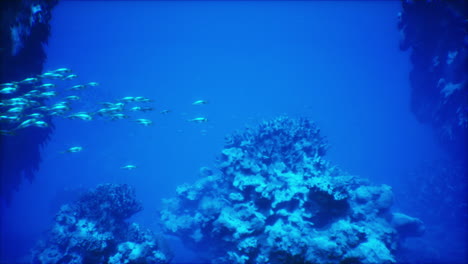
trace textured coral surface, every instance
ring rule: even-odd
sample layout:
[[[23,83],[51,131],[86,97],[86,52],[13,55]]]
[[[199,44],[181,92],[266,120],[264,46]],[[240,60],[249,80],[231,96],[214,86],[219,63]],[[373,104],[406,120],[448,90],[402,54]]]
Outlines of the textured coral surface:
[[[136,223],[131,224],[124,220],[142,210],[142,206],[135,198],[134,190],[127,185],[109,184],[104,184],[86,193],[75,204],[64,205],[56,216],[54,225],[46,241],[40,242],[33,253],[33,263],[107,263],[111,264],[124,263],[136,263],[140,264],[149,263],[170,263],[170,257],[162,248],[161,244],[150,232],[143,229]]]
[[[401,214],[394,214],[389,211],[393,200],[392,190],[388,185],[375,186],[364,180],[344,173],[324,160],[327,144],[314,123],[307,119],[292,119],[283,116],[227,137],[226,143],[218,162],[219,173],[207,176],[191,185],[186,184],[177,188],[177,198],[165,200],[165,208],[161,213],[162,226],[167,233],[179,236],[183,242],[200,252],[214,263],[394,263],[394,253],[398,246],[398,241],[406,235],[421,235],[425,228],[420,220]]]

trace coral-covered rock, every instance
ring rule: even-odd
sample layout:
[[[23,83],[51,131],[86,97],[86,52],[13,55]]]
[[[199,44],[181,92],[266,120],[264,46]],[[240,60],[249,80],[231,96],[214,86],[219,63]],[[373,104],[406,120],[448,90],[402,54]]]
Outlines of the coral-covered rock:
[[[251,129],[229,136],[218,163],[220,174],[204,177],[192,185],[183,185],[177,189],[178,197],[165,200],[166,207],[161,213],[162,226],[167,233],[179,236],[185,243],[201,252],[214,263],[395,263],[394,253],[398,244],[398,229],[396,223],[392,225],[390,209],[393,199],[391,188],[385,185],[375,186],[364,180],[344,173],[324,160],[327,144],[314,123],[309,120],[281,117],[261,124],[255,129]]]
[[[136,223],[130,224],[124,221],[143,208],[135,198],[134,189],[127,185],[103,184],[81,196],[76,203],[69,205],[64,205],[56,216],[55,223],[46,241],[40,242],[33,253],[33,263],[114,263],[169,263],[171,258],[166,251],[162,249],[162,245],[149,231],[143,230]]]
[[[401,213],[393,213],[392,216],[392,224],[397,230],[401,236],[418,236],[422,235],[425,231],[425,228],[423,222],[417,218],[411,217]]]

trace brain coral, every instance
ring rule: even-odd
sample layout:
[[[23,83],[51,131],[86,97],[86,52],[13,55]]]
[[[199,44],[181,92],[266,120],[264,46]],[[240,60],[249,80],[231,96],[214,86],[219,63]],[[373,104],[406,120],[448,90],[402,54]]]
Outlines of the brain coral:
[[[291,119],[287,117],[280,117],[271,121],[265,122],[254,128],[228,136],[217,165],[220,172],[203,178],[191,185],[185,184],[177,188],[178,196],[164,201],[165,207],[161,212],[161,222],[166,233],[179,236],[183,242],[200,252],[213,263],[395,263],[394,255],[399,239],[405,235],[396,230],[406,230],[401,225],[417,228],[417,235],[423,231],[422,222],[415,218],[406,217],[404,221],[391,221],[395,217],[389,210],[392,204],[392,191],[388,185],[374,186],[362,179],[347,175],[324,160],[327,144],[314,123],[307,119]],[[406,215],[398,214],[400,220]]]
[[[76,203],[63,206],[55,218],[55,223],[46,240],[39,243],[33,252],[33,263],[72,263],[76,264],[87,263],[106,263],[110,264],[125,263],[131,264],[160,263],[170,263],[170,257],[162,249],[161,244],[154,238],[150,232],[140,228],[136,223],[129,224],[125,220],[142,209],[141,203],[136,200],[134,189],[124,184],[103,184],[84,194]]]

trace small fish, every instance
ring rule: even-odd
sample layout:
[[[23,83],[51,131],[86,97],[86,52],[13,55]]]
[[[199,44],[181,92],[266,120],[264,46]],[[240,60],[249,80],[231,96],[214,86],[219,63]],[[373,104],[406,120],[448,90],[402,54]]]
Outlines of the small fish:
[[[40,106],[40,107],[35,108],[32,110],[36,110],[44,112],[48,112],[50,109],[48,107],[44,106]]]
[[[76,147],[70,147],[70,148],[66,150],[61,152],[62,153],[75,153],[80,152],[84,149],[83,148],[79,146],[74,146]]]
[[[99,104],[103,105],[105,107],[111,107],[115,104],[114,103],[108,102],[100,102]]]
[[[58,103],[57,103],[51,106],[48,110],[57,111],[66,111],[71,110],[70,105],[69,107],[69,102],[65,102],[63,101]]]
[[[208,104],[208,101],[204,100],[198,100],[194,102],[193,101],[192,105],[201,105]]]
[[[1,89],[2,88],[9,87],[13,87],[18,88],[18,84],[17,86],[16,82],[12,82],[14,83],[6,83],[0,84]]]
[[[147,126],[152,125],[153,122],[151,120],[145,119],[138,119],[134,121],[136,121],[136,122],[144,126]]]
[[[93,119],[91,115],[85,112],[79,112],[68,116],[69,119],[80,119],[85,121],[89,121]]]
[[[37,78],[27,78],[21,81],[20,82],[20,83],[25,84],[31,84],[36,83],[40,80]]]
[[[74,85],[76,86],[71,86],[73,87],[66,89],[69,90],[73,90],[77,91],[78,90],[82,90],[86,88],[86,85]]]
[[[125,119],[130,117],[124,114],[118,113],[116,114],[111,115],[111,120],[120,120]]]
[[[73,96],[69,96],[65,97],[65,100],[74,101],[80,100],[80,97],[79,96],[71,95]]]
[[[104,104],[106,108],[101,109],[95,112],[97,114],[102,115],[100,116],[111,114],[116,114],[123,111],[124,109],[124,103],[102,103],[100,104]]]
[[[34,125],[37,120],[33,118],[31,119],[29,119],[24,121],[19,125],[14,129],[16,130],[21,129]]]
[[[137,168],[137,166],[133,165],[127,165],[120,167],[120,169],[129,170],[133,170]]]
[[[23,97],[29,98],[32,97],[39,97],[41,93],[41,91],[37,90],[30,90],[30,91],[23,95]]]
[[[122,97],[124,98],[120,99],[120,101],[125,102],[133,102],[135,101],[135,97],[128,96],[126,97]]]
[[[47,114],[50,116],[62,116],[66,113],[63,111],[51,111]]]
[[[58,93],[55,91],[47,91],[49,92],[44,92],[38,95],[38,97],[47,98],[49,98],[57,96]]]
[[[39,121],[35,121],[33,124],[34,126],[44,128],[48,127],[49,125],[45,122],[41,120],[37,120]]]
[[[171,110],[169,110],[165,109],[165,110],[160,111],[160,114],[167,114],[171,112]]]
[[[144,112],[151,111],[154,109],[151,107],[145,107],[135,106],[137,107],[133,107],[129,110],[132,111],[139,111]]]
[[[123,110],[123,109],[125,105],[124,103],[116,103],[111,107],[114,108],[118,108]]]
[[[71,73],[72,70],[67,68],[60,68],[52,71],[53,73],[62,74],[66,74]]]
[[[140,97],[134,97],[134,101],[137,102],[152,102],[152,100],[148,98],[142,97],[138,96]]]
[[[36,88],[51,89],[56,87],[56,85],[54,84],[48,83],[47,83],[34,87]]]
[[[94,87],[99,85],[99,83],[95,82],[90,82],[86,84],[89,86]]]
[[[11,94],[17,91],[17,88],[15,87],[7,87],[0,89],[0,93],[3,94]]]
[[[190,122],[199,123],[203,123],[208,121],[208,119],[203,117],[196,117],[198,118],[189,119],[188,121]]]
[[[97,114],[101,116],[109,114],[113,113],[112,112],[112,110],[108,108],[102,108],[104,109],[100,109],[97,111],[93,113],[96,114]]]
[[[59,80],[57,79],[62,79],[65,77],[62,74],[58,73],[51,72],[47,72],[43,74],[38,76],[39,77],[45,79],[52,79]]]
[[[20,97],[16,97],[18,98],[12,98],[8,100],[4,101],[11,106],[24,105],[28,104],[28,99]]]
[[[40,119],[44,117],[44,115],[39,113],[34,113],[26,116],[37,119]]]
[[[33,100],[29,100],[28,102],[28,106],[31,107],[35,107],[40,105],[42,104],[37,101]]]
[[[20,121],[21,119],[19,115],[0,115],[0,121],[5,122],[12,123],[16,123]]]
[[[17,106],[19,107],[15,107],[8,109],[8,111],[6,112],[11,113],[22,113],[24,109],[22,106]]]
[[[153,111],[154,109],[151,107],[141,107],[141,110],[139,111],[145,112],[149,111]]]
[[[75,74],[71,74],[69,75],[68,75],[64,77],[63,76],[63,80],[69,80],[76,79],[78,76]]]

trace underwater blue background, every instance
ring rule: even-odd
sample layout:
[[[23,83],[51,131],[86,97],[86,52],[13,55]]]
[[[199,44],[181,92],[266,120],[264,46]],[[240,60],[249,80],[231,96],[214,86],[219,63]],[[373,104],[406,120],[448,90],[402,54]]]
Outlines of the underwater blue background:
[[[127,183],[136,187],[137,196],[143,203],[144,209],[131,220],[157,231],[157,212],[162,199],[174,196],[177,185],[198,180],[200,167],[211,167],[222,148],[225,134],[282,114],[294,117],[305,116],[315,120],[332,147],[326,157],[334,164],[354,175],[359,175],[372,181],[391,185],[396,193],[408,183],[408,173],[423,162],[446,157],[436,143],[429,127],[419,124],[410,111],[408,73],[411,67],[408,53],[399,51],[396,16],[400,9],[400,1],[356,2],[321,1],[313,2],[215,2],[90,2],[63,1],[53,11],[52,34],[46,49],[48,57],[45,70],[69,67],[80,77],[60,87],[95,81],[102,85],[76,93],[84,99],[73,108],[85,112],[99,109],[99,102],[113,101],[126,96],[143,96],[153,99],[154,112],[131,114],[133,118],[150,118],[155,124],[144,128],[129,120],[101,120],[85,121],[54,118],[55,131],[50,141],[43,149],[43,162],[34,182],[25,182],[13,199],[10,206],[2,205],[2,251],[7,259],[22,259],[50,225],[61,204],[69,202],[82,191],[102,183]],[[191,123],[186,120],[199,116],[208,117],[208,123]],[[176,261],[192,261],[191,254],[176,253]],[[59,153],[73,146],[83,146],[81,153]],[[395,209],[409,209],[396,196]],[[129,172],[119,168],[127,164],[133,164],[139,167]],[[210,104],[197,106],[191,104],[198,99],[208,100]],[[160,115],[159,110],[172,109],[168,115]]]

